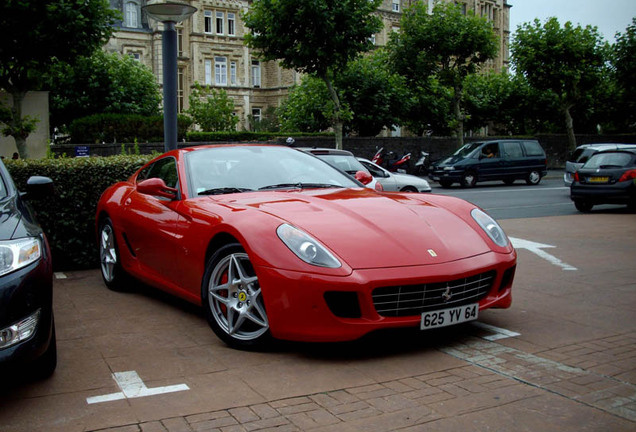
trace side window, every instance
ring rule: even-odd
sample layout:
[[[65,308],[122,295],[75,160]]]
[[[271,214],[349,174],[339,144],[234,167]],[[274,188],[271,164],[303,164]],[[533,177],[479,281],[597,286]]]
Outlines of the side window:
[[[499,147],[498,143],[493,143],[485,145],[481,148],[481,153],[480,157],[485,158],[497,158],[501,157],[501,156],[499,152]]]
[[[519,158],[523,157],[523,153],[520,142],[503,142],[502,145],[503,157],[510,159],[515,158]]]
[[[159,178],[163,180],[169,188],[178,188],[178,178],[175,159],[171,157],[167,157],[156,162],[143,170],[138,177],[138,181],[153,178]]]
[[[3,198],[7,196],[7,189],[5,186],[4,182],[0,176],[0,198]]]
[[[538,142],[532,141],[525,141],[523,144],[525,148],[526,154],[528,156],[544,156],[544,152],[542,148]]]

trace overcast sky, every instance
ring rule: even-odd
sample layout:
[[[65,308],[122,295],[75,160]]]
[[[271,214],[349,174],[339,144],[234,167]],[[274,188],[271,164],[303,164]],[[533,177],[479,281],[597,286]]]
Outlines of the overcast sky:
[[[596,26],[605,39],[611,43],[615,41],[615,32],[623,33],[636,15],[636,0],[507,0],[512,6],[510,13],[510,30],[513,35],[519,24],[532,21],[538,17],[543,24],[546,18],[556,16],[562,25],[568,21],[582,26],[591,25]]]

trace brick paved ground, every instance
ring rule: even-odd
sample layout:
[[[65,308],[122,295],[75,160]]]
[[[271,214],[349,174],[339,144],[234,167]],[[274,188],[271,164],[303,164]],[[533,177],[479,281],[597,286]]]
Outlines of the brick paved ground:
[[[546,417],[559,416],[557,430],[569,422],[581,430],[636,430],[636,334],[631,333],[532,354],[473,336],[442,346],[438,350],[467,362],[465,366],[397,380],[245,406],[101,430],[111,432],[176,432],[313,431],[363,431],[474,430],[488,422],[488,430],[535,430],[546,427],[539,417],[527,418],[527,409],[541,411]],[[614,422],[594,417],[597,410],[611,414]],[[592,414],[587,410],[584,419],[576,414],[590,407],[595,408]],[[515,423],[514,414],[520,412],[519,423]],[[484,413],[492,415],[484,421]]]

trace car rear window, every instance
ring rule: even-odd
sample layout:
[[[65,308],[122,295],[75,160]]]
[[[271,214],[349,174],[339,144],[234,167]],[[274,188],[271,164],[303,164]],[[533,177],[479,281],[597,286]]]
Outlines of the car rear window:
[[[634,163],[634,154],[623,152],[614,152],[610,153],[598,153],[594,155],[585,163],[584,168],[589,168],[593,169],[598,168],[610,168],[615,167],[620,168],[635,164]]]
[[[525,141],[523,144],[525,148],[526,154],[528,156],[544,156],[545,153],[539,143],[535,141]]]

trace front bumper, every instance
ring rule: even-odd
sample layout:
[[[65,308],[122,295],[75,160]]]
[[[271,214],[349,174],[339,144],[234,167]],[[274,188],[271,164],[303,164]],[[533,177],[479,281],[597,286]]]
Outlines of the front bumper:
[[[347,277],[336,277],[267,268],[258,268],[257,272],[265,303],[272,335],[280,339],[314,342],[332,342],[358,339],[368,333],[380,329],[407,327],[419,327],[422,314],[392,317],[379,315],[372,296],[374,289],[390,286],[406,286],[446,282],[494,271],[494,276],[491,286],[479,301],[479,309],[506,308],[512,304],[511,289],[516,262],[516,253],[504,254],[490,252],[481,255],[453,262],[435,265],[361,270],[355,270]]]
[[[53,330],[52,295],[52,270],[49,250],[46,245],[42,258],[38,261],[28,266],[7,275],[0,277],[0,331],[9,327],[35,314],[40,309],[39,317],[35,331],[28,339],[20,341],[13,345],[0,349],[0,364],[30,362],[35,360],[45,353],[51,342]]]
[[[449,170],[437,169],[429,172],[429,180],[437,182],[443,181],[450,182],[460,182],[462,175],[465,171],[454,169],[456,170]]]

